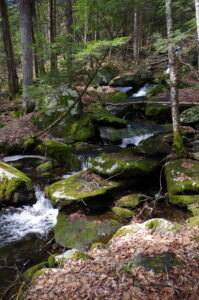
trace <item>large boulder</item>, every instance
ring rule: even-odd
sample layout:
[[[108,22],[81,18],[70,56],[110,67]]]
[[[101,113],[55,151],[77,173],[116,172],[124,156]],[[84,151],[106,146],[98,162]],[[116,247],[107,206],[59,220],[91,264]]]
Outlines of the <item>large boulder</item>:
[[[30,178],[28,178],[25,174],[20,171],[1,161],[0,162],[0,206],[10,204],[18,205],[25,204],[31,204],[34,202],[35,198],[34,189]]]
[[[142,176],[147,175],[155,171],[159,167],[159,163],[157,161],[143,157],[136,156],[130,151],[125,150],[115,153],[105,153],[101,155],[89,160],[89,167],[95,172],[103,176],[116,176],[122,178],[127,178],[130,176],[137,176],[141,175]]]
[[[167,138],[163,136],[157,136],[153,137],[150,137],[140,142],[138,146],[135,147],[135,152],[144,154],[152,156],[155,155],[166,155],[170,153],[171,151],[171,146],[168,141],[169,141],[169,137]]]
[[[136,73],[128,75],[119,76],[111,80],[110,85],[110,86],[117,87],[133,87],[135,91],[136,90],[143,86],[145,84],[151,81],[151,73],[146,70],[140,70],[136,72]]]
[[[60,163],[66,167],[68,167],[74,169],[78,166],[78,161],[76,153],[73,147],[67,145],[63,143],[53,140],[42,140],[38,146],[34,149],[34,153],[37,154],[51,157],[55,159]]]
[[[180,121],[185,124],[190,124],[199,123],[199,108],[198,106],[194,106],[194,107],[189,108],[183,111],[180,116]]]
[[[158,123],[166,123],[171,122],[171,108],[169,104],[159,104],[156,103],[152,104],[147,104],[145,110],[145,117],[150,120],[154,121]]]
[[[57,218],[57,223],[54,230],[55,234],[55,239],[57,243],[64,247],[69,248],[75,248],[79,250],[83,251],[89,247],[92,243],[106,240],[110,239],[113,234],[123,225],[115,220],[105,219],[107,220],[94,220],[91,218],[84,216],[75,214],[67,216],[61,213]]]
[[[186,207],[192,204],[199,202],[199,162],[194,160],[186,159],[178,159],[180,160],[171,161],[165,165],[165,171],[167,184],[168,196],[170,202],[179,206]]]
[[[95,174],[90,171],[82,171],[70,177],[54,183],[46,188],[45,192],[52,202],[54,206],[65,207],[74,205],[78,205],[92,200],[101,199],[102,196],[108,194],[106,193],[112,192],[117,189],[123,187],[124,183],[119,181],[105,180],[98,175]]]
[[[115,66],[109,63],[104,63],[98,71],[93,83],[96,84],[102,85],[106,85],[115,77],[119,74],[119,69]]]

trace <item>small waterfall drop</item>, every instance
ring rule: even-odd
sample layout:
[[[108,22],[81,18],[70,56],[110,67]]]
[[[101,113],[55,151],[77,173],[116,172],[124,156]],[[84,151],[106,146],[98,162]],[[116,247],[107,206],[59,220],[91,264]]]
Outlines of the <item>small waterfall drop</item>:
[[[148,82],[147,84],[146,84],[141,88],[134,94],[133,95],[132,97],[142,97],[146,96],[149,86]]]
[[[0,212],[0,248],[12,242],[27,238],[33,234],[40,238],[47,238],[48,235],[51,229],[55,226],[58,213],[58,209],[54,209],[51,204],[49,200],[44,196],[44,192],[37,186],[35,188],[35,193],[37,201],[33,206],[25,206],[18,208],[8,208]]]

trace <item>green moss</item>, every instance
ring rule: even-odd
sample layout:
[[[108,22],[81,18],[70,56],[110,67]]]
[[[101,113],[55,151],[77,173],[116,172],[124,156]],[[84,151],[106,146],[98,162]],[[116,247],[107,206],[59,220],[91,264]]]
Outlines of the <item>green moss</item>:
[[[138,146],[135,147],[135,152],[141,153],[149,155],[158,155],[163,154],[161,155],[169,154],[171,151],[171,146],[166,142],[164,137],[162,136],[158,136],[154,137],[151,137],[147,139],[140,142]]]
[[[50,268],[43,268],[43,269],[36,271],[33,276],[31,282],[31,284],[35,282],[39,277],[40,276],[44,274],[45,272],[50,270]]]
[[[188,159],[177,159],[179,160],[172,161],[166,164],[165,168],[165,172],[166,178],[169,201],[175,204],[186,207],[188,205],[198,202],[199,186],[199,174],[198,176],[199,162]]]
[[[48,266],[51,268],[55,266],[56,264],[56,262],[55,255],[50,255],[48,258]]]
[[[113,236],[109,243],[110,244],[112,239],[116,238],[120,236],[123,236],[127,234],[132,232],[132,230],[129,226],[129,228],[124,226],[125,227],[122,227],[119,229],[118,230]]]
[[[198,226],[199,224],[199,216],[195,216],[189,219],[188,220],[189,223],[194,226]]]
[[[136,207],[134,206],[138,205],[139,201],[145,197],[144,195],[140,194],[131,194],[129,195],[123,196],[123,197],[116,201],[116,205],[120,207],[124,207],[131,208]]]
[[[35,148],[34,153],[37,154],[54,158],[59,162],[63,164],[66,164],[66,166],[71,167],[77,166],[78,164],[77,156],[75,154],[75,149],[63,143],[55,141],[56,140],[43,140],[40,145],[39,145]]]
[[[150,120],[157,121],[155,122],[161,123],[170,122],[171,120],[171,110],[170,105],[154,104],[149,104],[146,106],[145,113],[145,117]]]
[[[42,263],[35,265],[24,272],[23,275],[24,279],[28,282],[30,282],[32,279],[34,274],[39,270],[48,265],[48,262],[42,262]]]
[[[122,186],[124,183],[119,181],[115,181],[105,180],[99,176],[92,173],[88,171],[82,171],[77,174],[70,177],[57,182],[49,186],[45,190],[46,194],[52,201],[55,206],[62,206],[60,207],[66,206],[84,201],[92,200],[109,192],[109,191],[113,191]]]
[[[96,242],[98,243],[93,243],[90,248],[90,250],[94,250],[93,249],[102,247],[104,244],[101,242]]]
[[[0,122],[0,128],[2,128],[6,125],[4,123]]]
[[[97,242],[106,237],[108,237],[115,233],[116,231],[121,225],[119,222],[111,220],[106,220],[101,222],[97,221],[88,220],[81,218],[74,220],[70,220],[67,216],[63,214],[59,214],[57,219],[57,223],[54,230],[56,242],[65,247],[70,248],[74,248],[83,251],[87,248],[94,242]]]
[[[38,172],[42,173],[53,169],[54,168],[54,164],[53,161],[48,161],[46,162],[41,164],[36,168],[37,172]]]
[[[181,132],[178,130],[173,132],[173,142],[172,149],[175,156],[175,158],[183,158],[187,157],[187,152],[183,144],[183,141]]]
[[[198,203],[194,203],[194,204],[188,206],[187,209],[192,212],[193,216],[199,216],[199,201]]]
[[[151,270],[156,273],[166,273],[171,270],[171,268],[175,266],[184,264],[184,262],[176,258],[175,254],[171,253],[160,253],[162,254],[157,254],[153,256],[144,255],[142,254],[138,254],[134,259],[134,260],[129,263],[128,264],[123,266],[123,269],[128,272],[133,268],[137,266],[143,266],[147,271],[151,271]]]
[[[104,109],[100,103],[94,103],[90,105],[89,105],[88,109],[89,111],[92,115],[94,122],[102,124],[110,124],[117,125],[121,127],[125,127],[123,126],[127,124],[127,121],[124,120],[111,114],[105,109]]]
[[[183,111],[180,116],[180,120],[182,123],[189,124],[197,122],[199,122],[199,107],[197,106],[193,106],[195,107],[192,107],[188,109]]]
[[[101,175],[106,176],[113,176],[117,175],[119,177],[123,178],[131,176],[144,175],[148,174],[154,171],[158,168],[159,165],[157,161],[142,157],[135,156],[135,155],[126,150],[125,150],[115,153],[105,153],[93,159],[89,159],[89,167],[95,172]]]
[[[80,251],[76,251],[72,256],[71,259],[76,260],[82,259],[83,260],[89,260],[91,257],[85,253]]]
[[[169,90],[168,86],[161,84],[156,84],[158,85],[154,84],[156,85],[151,85],[148,90],[146,96],[148,98],[150,98],[157,95],[161,93],[168,93],[169,91]]]
[[[113,207],[112,210],[115,214],[122,218],[127,219],[128,219],[132,218],[135,214],[134,212],[128,209],[119,207]]]
[[[118,91],[113,94],[107,95],[105,98],[105,102],[114,103],[118,103],[122,101],[123,100],[127,99],[127,97],[126,93]]]

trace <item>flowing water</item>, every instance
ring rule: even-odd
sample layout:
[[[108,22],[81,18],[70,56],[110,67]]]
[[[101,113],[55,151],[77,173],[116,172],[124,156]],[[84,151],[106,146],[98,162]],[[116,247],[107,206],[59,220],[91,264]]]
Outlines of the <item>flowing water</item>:
[[[146,96],[149,86],[148,82],[147,84],[146,84],[135,93],[131,96],[133,97],[142,97]]]

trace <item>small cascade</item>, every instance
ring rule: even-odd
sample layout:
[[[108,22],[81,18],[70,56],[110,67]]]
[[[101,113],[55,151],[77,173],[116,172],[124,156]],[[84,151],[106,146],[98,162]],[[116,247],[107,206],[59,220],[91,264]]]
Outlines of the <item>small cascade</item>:
[[[8,208],[0,212],[0,248],[12,242],[20,240],[24,238],[28,238],[28,236],[35,235],[40,238],[46,239],[51,229],[55,226],[58,213],[58,209],[54,209],[51,204],[49,200],[44,196],[44,192],[37,186],[35,188],[35,193],[37,201],[33,206],[25,206],[18,208]]]
[[[141,88],[134,94],[133,95],[132,97],[142,97],[146,96],[149,86],[148,82],[147,84],[146,84]]]
[[[8,156],[3,158],[3,161],[7,163],[8,162],[12,162],[24,159],[28,159],[33,158],[35,159],[46,160],[47,158],[43,156],[35,155],[15,155],[13,156]]]
[[[141,141],[146,139],[154,135],[155,134],[146,133],[148,134],[146,134],[135,136],[131,138],[124,138],[122,141],[122,145],[121,143],[120,147],[125,148],[128,146],[126,145],[132,145],[132,144],[137,146]]]
[[[164,72],[164,74],[170,74],[170,68],[168,67]]]

